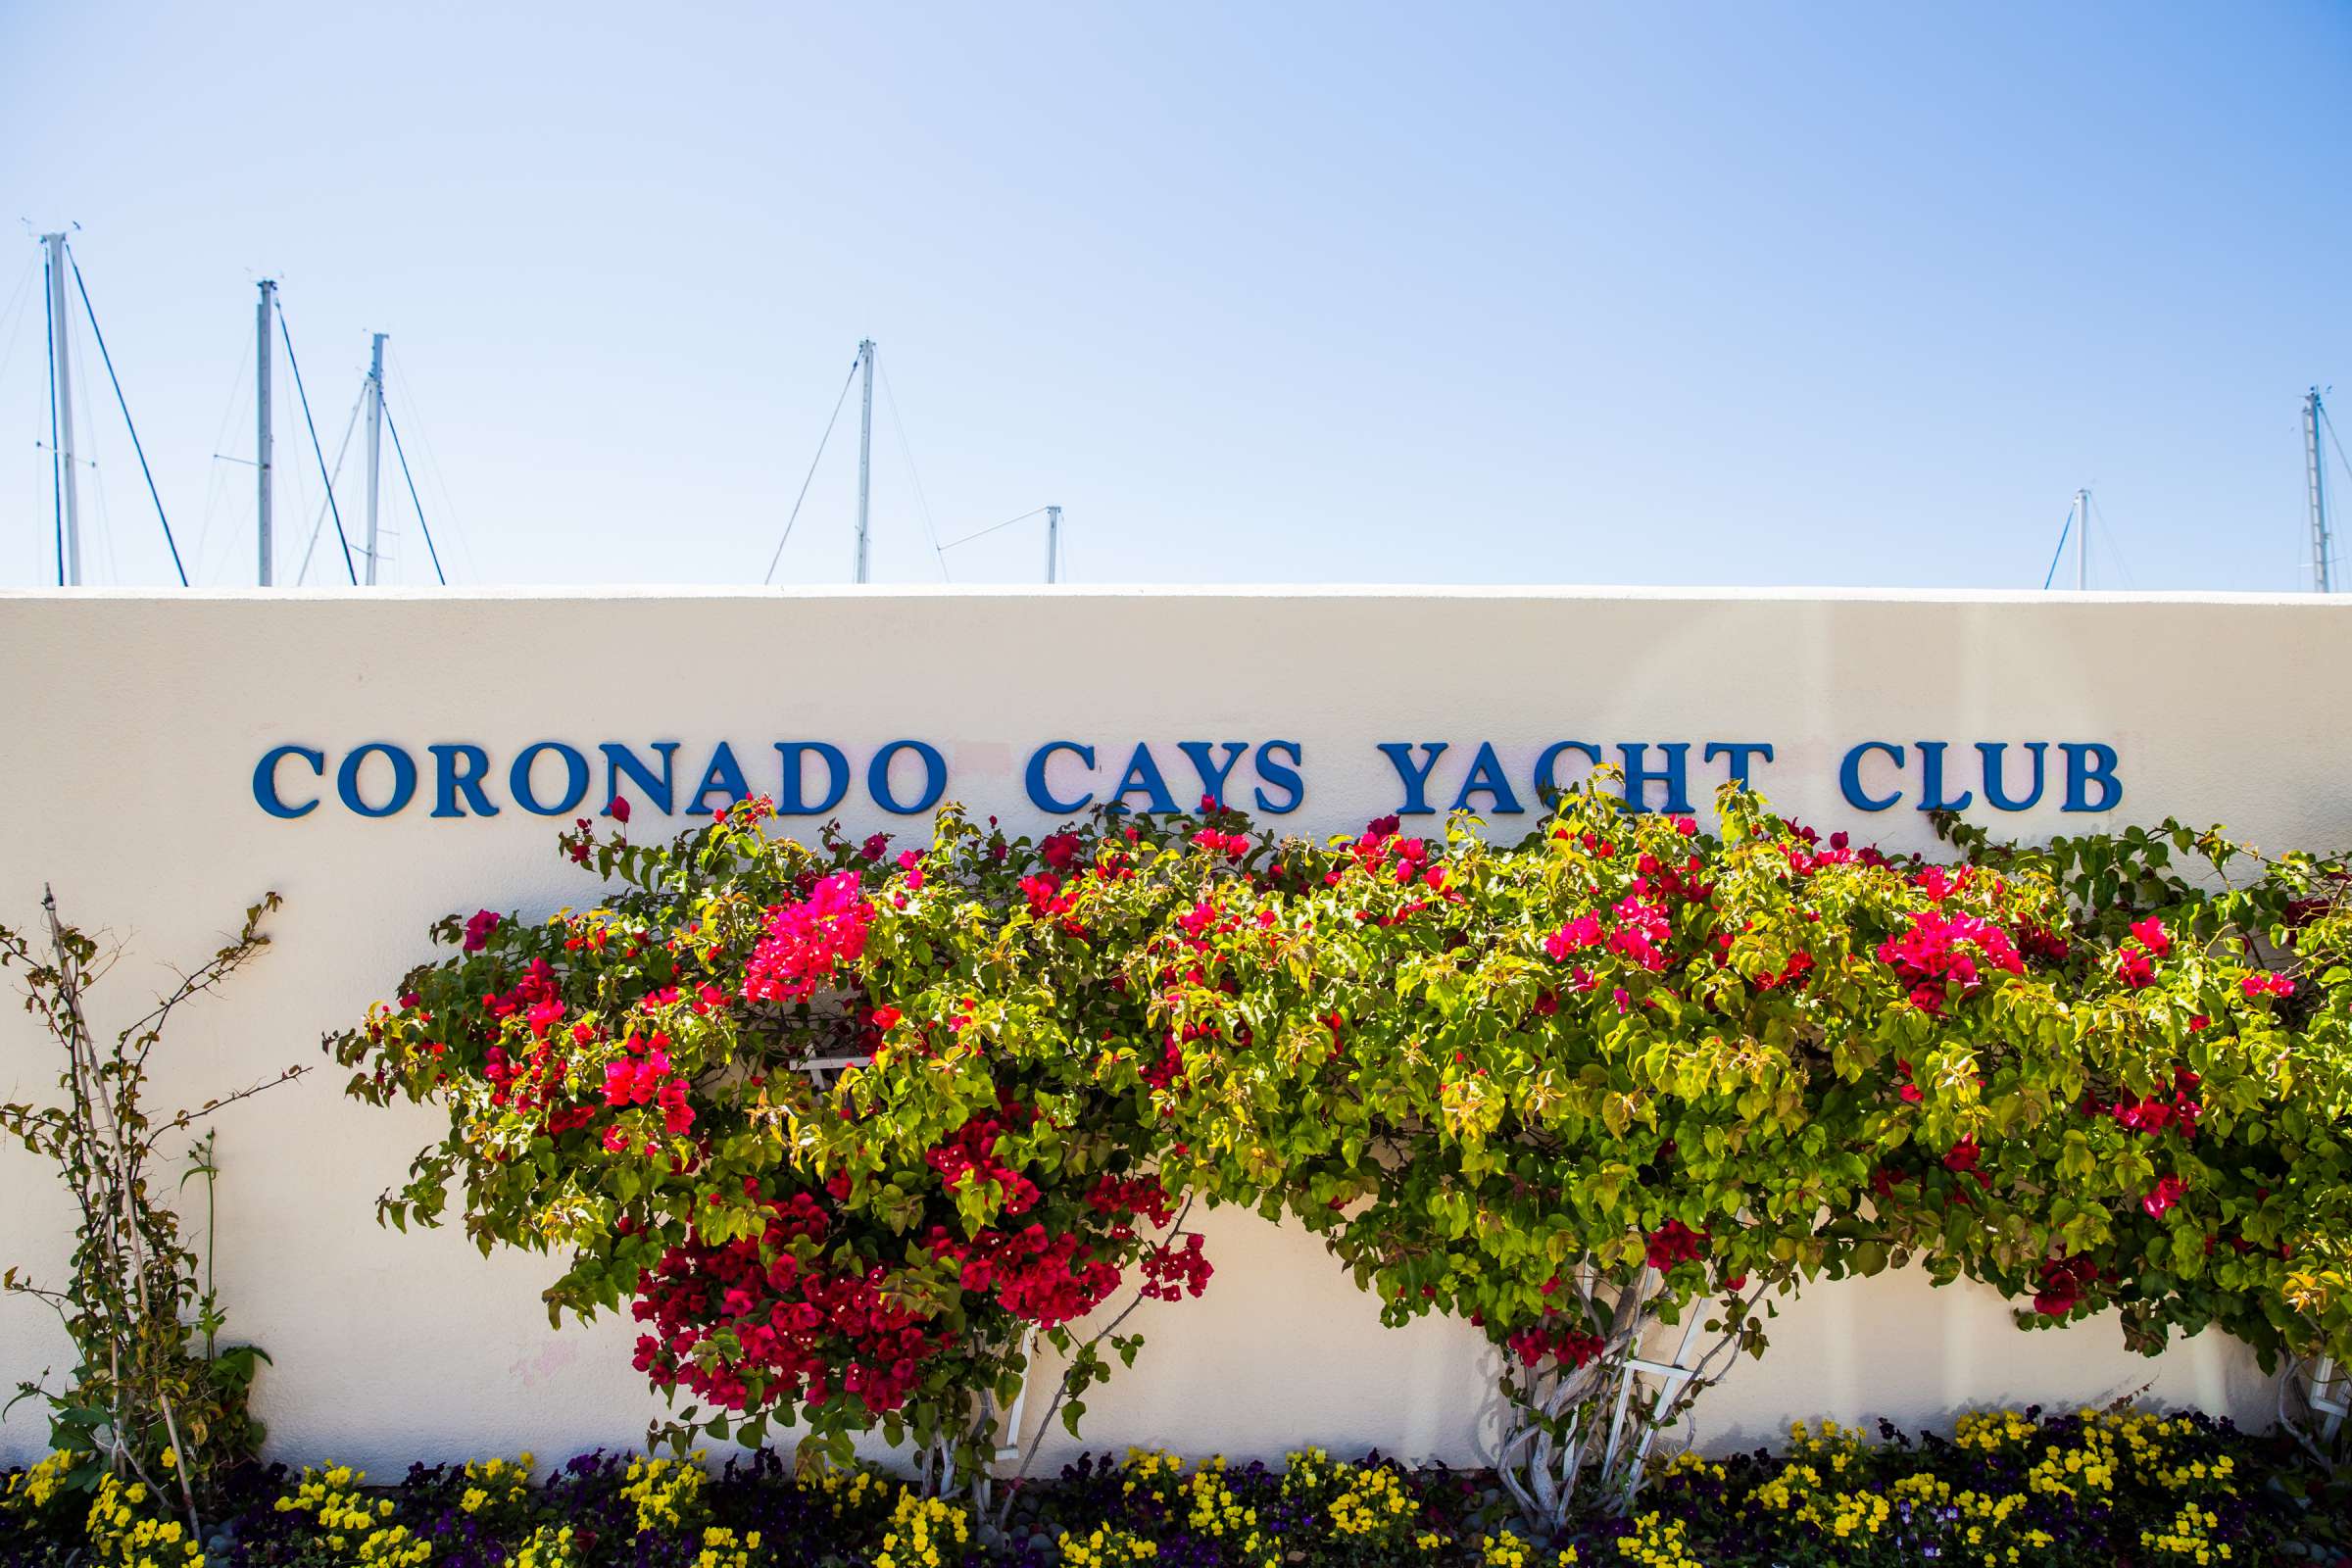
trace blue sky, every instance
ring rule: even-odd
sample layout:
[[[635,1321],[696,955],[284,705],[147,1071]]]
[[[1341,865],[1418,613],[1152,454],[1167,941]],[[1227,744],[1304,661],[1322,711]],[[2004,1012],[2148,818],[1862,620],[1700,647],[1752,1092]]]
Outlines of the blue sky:
[[[2308,585],[2299,408],[2304,387],[2340,378],[2352,426],[2352,7],[2338,1],[2213,6],[1116,6],[622,8],[31,6],[0,7],[0,187],[35,229],[78,220],[75,249],[195,576],[212,585],[252,581],[251,469],[250,373],[253,279],[276,274],[330,459],[356,395],[370,328],[392,333],[392,396],[453,580],[470,583],[758,582],[862,335],[882,344],[874,451],[876,579],[941,581],[932,545],[1053,501],[1067,508],[1069,575],[1092,582],[1368,581],[2039,586],[2073,488],[2096,489],[2094,587],[2292,589]],[[46,583],[53,569],[37,246],[21,232],[0,264],[0,585]],[[91,581],[163,583],[170,565],[86,335],[97,471],[86,479]],[[854,398],[783,557],[780,581],[847,580],[855,479]],[[280,573],[293,576],[320,490],[291,400],[278,413]],[[1037,518],[947,554],[956,580],[1035,581],[1044,548]],[[429,575],[409,526],[389,543],[392,580]],[[339,494],[357,513],[357,450]]]

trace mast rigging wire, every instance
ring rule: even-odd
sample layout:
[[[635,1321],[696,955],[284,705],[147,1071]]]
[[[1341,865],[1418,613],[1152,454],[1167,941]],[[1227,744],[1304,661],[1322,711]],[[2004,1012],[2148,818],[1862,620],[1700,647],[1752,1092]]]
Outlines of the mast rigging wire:
[[[762,582],[762,586],[771,585],[785,546],[796,523],[814,474],[846,400],[847,394],[858,373],[861,359],[854,359],[852,366],[799,493]]]
[[[332,473],[327,476],[327,493],[330,498],[347,457],[359,414],[366,401],[366,391],[364,386],[347,420],[346,429],[339,443],[338,455]],[[326,506],[322,506],[315,515],[314,528],[307,544],[302,564],[297,573],[297,586],[306,580],[327,514]]]
[[[886,401],[917,499],[918,505],[943,581],[949,581],[951,577],[927,501],[904,427],[886,367],[880,369]]]
[[[116,584],[123,581],[112,523],[111,505],[106,487],[108,470],[98,458],[97,422],[92,402],[91,378],[85,375],[75,383],[75,390],[83,399],[82,427],[89,432],[88,445],[92,455],[86,461],[95,510],[94,523],[85,540],[85,575],[89,557],[96,551],[103,551],[105,563],[105,580]]]
[[[430,556],[438,583],[446,588],[447,580],[407,462],[395,421],[387,402],[383,409],[386,425],[392,436],[397,458]]]
[[[2324,400],[2318,404],[2321,421],[2327,430],[2330,444],[2334,449],[2341,465],[2345,469],[2348,478],[2352,478],[2352,458],[2348,460]]]
[[[0,347],[0,381],[4,381],[7,369],[13,362],[13,354],[28,312],[22,309],[27,298],[27,287],[37,269],[36,263],[28,260],[5,310],[0,310],[0,319],[10,323],[5,347]]]
[[[2099,534],[2096,542],[2102,543],[2128,589],[2137,591],[2136,579],[2123,551],[2121,542],[2093,494],[2090,505],[2099,524]]]
[[[215,449],[209,466],[205,508],[192,553],[197,562],[197,575],[211,577],[212,571],[208,564],[211,528],[219,509],[223,489],[221,464],[225,462],[258,467],[258,464],[220,451],[226,443],[229,424],[238,409],[255,344],[251,333],[240,331],[241,348],[238,367],[223,406],[223,412],[213,445]]]
[[[942,549],[953,549],[971,542],[1016,523],[1044,514],[1049,509],[1041,506],[1030,511],[958,539],[948,542]]]
[[[2055,573],[2063,558],[2066,543],[2075,522],[2077,508],[2070,503],[2057,546],[2042,587],[2045,591],[2051,588],[2054,581]]]
[[[418,432],[421,457],[427,467],[427,478],[437,488],[446,524],[452,533],[456,549],[463,553],[468,572],[475,581],[484,576],[471,551],[469,532],[459,525],[458,512],[430,435],[419,412],[413,409],[412,427]],[[398,347],[387,344],[387,354],[392,379],[402,382],[404,399],[411,382]]]
[[[65,250],[80,297],[122,413],[168,544],[176,573],[183,588],[189,586],[189,580],[162,503],[122,390],[78,267],[69,245]]]
[[[315,426],[287,323],[280,299],[276,308],[279,326],[308,428],[322,476],[326,476],[326,466]],[[351,585],[357,587],[358,580],[349,544],[334,498],[332,477],[327,476],[326,504],[333,514]]]

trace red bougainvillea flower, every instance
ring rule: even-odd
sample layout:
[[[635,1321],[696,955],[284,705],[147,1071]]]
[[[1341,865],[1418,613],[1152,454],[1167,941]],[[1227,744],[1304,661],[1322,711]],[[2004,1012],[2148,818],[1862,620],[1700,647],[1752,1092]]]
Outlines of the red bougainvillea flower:
[[[2191,1069],[2177,1069],[2170,1099],[2160,1094],[2133,1101],[2119,1101],[2108,1113],[2119,1125],[2131,1131],[2152,1136],[2174,1128],[2184,1138],[2193,1139],[2204,1107],[2197,1097],[2202,1077]],[[2101,1109],[2095,1104],[2086,1108],[2095,1114]]]
[[[2115,975],[2123,984],[2133,989],[2141,989],[2153,983],[2155,977],[2153,964],[2147,954],[2135,948],[2126,948],[2118,951]]]
[[[1144,1281],[1139,1294],[1145,1298],[1174,1302],[1186,1295],[1197,1298],[1202,1295],[1214,1269],[1203,1255],[1203,1237],[1197,1233],[1188,1233],[1181,1248],[1165,1244],[1155,1245],[1140,1261]]]
[[[1646,1260],[1649,1266],[1662,1272],[1670,1270],[1680,1262],[1699,1257],[1708,1233],[1694,1230],[1679,1220],[1669,1220],[1665,1225],[1647,1235]]]
[[[1035,1183],[1004,1163],[994,1152],[1004,1126],[998,1118],[983,1116],[968,1120],[950,1141],[933,1147],[923,1155],[926,1162],[940,1175],[944,1186],[952,1190],[966,1182],[996,1186],[1005,1214],[1021,1214],[1036,1202],[1041,1193]]]
[[[1571,1369],[1581,1368],[1599,1355],[1606,1346],[1600,1337],[1566,1326],[1554,1316],[1546,1316],[1541,1324],[1508,1336],[1507,1344],[1525,1364],[1534,1365],[1547,1355],[1554,1356],[1562,1366]]]
[[[2171,940],[2165,929],[2161,918],[2152,916],[2131,924],[2131,933],[2152,956],[2161,958],[2170,956]]]
[[[2296,986],[2291,978],[2281,973],[2265,971],[2248,974],[2241,982],[2241,993],[2249,1000],[2257,1000],[2265,996],[2281,997],[2291,996]]]
[[[632,809],[629,802],[625,797],[615,796],[608,804],[607,812],[621,824],[626,825],[630,819]]]
[[[2026,922],[2016,930],[2015,939],[2020,950],[2026,956],[2049,963],[2062,963],[2070,956],[2071,946],[2064,936],[2050,927]]]
[[[486,948],[490,935],[500,923],[500,915],[487,909],[480,909],[466,922],[463,946],[465,952],[473,953],[482,951]]]
[[[2152,1190],[2142,1199],[2141,1206],[2151,1217],[2160,1219],[2179,1201],[2185,1192],[2185,1183],[2178,1175],[2166,1175],[2160,1179]]]
[[[1048,1329],[1083,1317],[1117,1291],[1122,1275],[1115,1264],[1094,1255],[1090,1248],[1075,1234],[1051,1235],[1043,1224],[1034,1223],[1016,1232],[984,1229],[965,1243],[943,1226],[934,1227],[922,1243],[932,1256],[956,1262],[963,1291],[993,1294],[1005,1310]],[[1200,1278],[1205,1280],[1206,1263],[1201,1261]]]
[[[2075,1309],[2096,1273],[2092,1260],[2086,1257],[2047,1259],[2039,1266],[2037,1283],[2039,1287],[2034,1298],[2034,1310],[2042,1316],[2065,1317]]]

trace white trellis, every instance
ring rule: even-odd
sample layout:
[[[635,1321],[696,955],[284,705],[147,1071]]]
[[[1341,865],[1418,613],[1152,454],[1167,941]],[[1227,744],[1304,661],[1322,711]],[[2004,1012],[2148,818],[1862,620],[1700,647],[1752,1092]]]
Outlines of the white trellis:
[[[1604,1311],[1613,1322],[1607,1342],[1618,1348],[1580,1368],[1552,1370],[1549,1389],[1539,1392],[1540,1380],[1530,1381],[1519,1419],[1498,1449],[1496,1468],[1506,1489],[1531,1519],[1557,1521],[1566,1515],[1586,1478],[1616,1506],[1629,1509],[1639,1492],[1659,1434],[1679,1420],[1689,1398],[1720,1375],[1722,1360],[1740,1344],[1737,1324],[1754,1304],[1751,1297],[1723,1333],[1693,1357],[1708,1303],[1697,1298],[1685,1304],[1679,1340],[1671,1356],[1662,1360],[1640,1353],[1660,1275],[1645,1267]],[[1601,1282],[1587,1274],[1576,1282],[1590,1303]],[[1600,1430],[1599,1410],[1608,1410],[1605,1439]]]
[[[1638,1377],[1655,1378],[1658,1385],[1651,1410],[1672,1413],[1684,1390],[1703,1371],[1703,1365],[1690,1364],[1690,1349],[1704,1312],[1694,1300],[1686,1310],[1684,1327],[1673,1357],[1663,1362],[1634,1356],[1625,1362],[1602,1467],[1609,1474],[1623,1444],[1627,1419]],[[1663,1422],[1646,1420],[1629,1465],[1628,1501],[1637,1490]]]
[[[2343,1431],[2347,1418],[2352,1416],[2352,1371],[2340,1366],[2332,1356],[2324,1355],[2295,1363],[2281,1389],[2281,1416],[2291,1426],[2297,1425],[2294,1412],[2288,1406],[2288,1394],[2299,1394],[2307,1418],[2300,1424],[2324,1445],[2332,1446]]]

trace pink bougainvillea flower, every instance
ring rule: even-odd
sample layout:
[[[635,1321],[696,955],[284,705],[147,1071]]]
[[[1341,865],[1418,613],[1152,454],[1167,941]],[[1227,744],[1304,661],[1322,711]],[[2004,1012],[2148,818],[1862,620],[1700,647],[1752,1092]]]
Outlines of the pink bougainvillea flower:
[[[873,906],[863,897],[857,872],[845,870],[819,880],[806,902],[770,907],[766,935],[758,943],[747,965],[744,995],[748,1001],[805,1002],[843,965],[861,958],[874,913]]]
[[[488,938],[500,923],[500,915],[487,909],[480,909],[466,922],[463,946],[465,952],[471,953],[480,952],[487,946]]]
[[[1544,940],[1545,953],[1555,961],[1564,961],[1571,954],[1601,946],[1603,936],[1597,916],[1588,913],[1564,924]]]
[[[1979,961],[2012,974],[2023,974],[2023,962],[2008,933],[1987,921],[1969,915],[1948,915],[1936,909],[1913,912],[1910,929],[1882,943],[1876,951],[1879,960],[1891,966],[1909,990],[1913,1004],[1933,1016],[1942,1017],[1948,1001],[1948,987],[1956,985],[1964,996],[1974,993],[1981,984]]]

